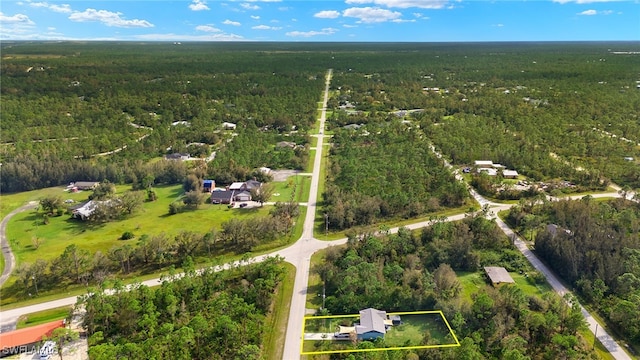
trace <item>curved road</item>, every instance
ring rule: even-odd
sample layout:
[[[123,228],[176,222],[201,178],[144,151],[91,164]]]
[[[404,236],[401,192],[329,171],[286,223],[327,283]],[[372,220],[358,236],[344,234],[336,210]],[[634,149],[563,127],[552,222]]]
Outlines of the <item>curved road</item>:
[[[332,246],[346,244],[347,238],[331,241],[320,241],[313,237],[314,222],[316,211],[319,180],[324,138],[324,132],[328,94],[332,72],[329,68],[326,79],[320,123],[320,130],[311,182],[307,213],[305,217],[302,237],[289,247],[245,261],[239,261],[214,268],[220,270],[248,263],[262,261],[267,257],[278,255],[296,267],[296,273],[290,309],[283,356],[284,360],[299,359],[302,347],[303,325],[307,292],[307,285],[310,269],[310,258],[317,251]],[[488,206],[489,211],[487,216],[496,220],[498,225],[509,238],[515,239],[515,245],[535,268],[543,274],[556,292],[562,296],[569,292],[546,266],[530,251],[526,245],[503,221],[496,217],[497,212],[508,209],[511,205],[491,202],[469,188],[471,194],[481,207]],[[0,326],[14,321],[20,315],[76,303],[77,297],[67,298],[0,312]],[[582,311],[592,333],[597,332],[597,337],[616,359],[624,360],[631,359],[626,353],[592,316],[581,306]],[[4,228],[10,217],[38,204],[28,204],[9,214],[2,222],[2,245],[4,250],[5,246]],[[425,221],[405,226],[410,229],[417,229],[432,225],[433,221]],[[460,214],[441,219],[445,221],[454,221],[463,219],[467,214]],[[153,279],[141,283],[148,286],[160,285],[160,279]],[[593,196],[621,197],[619,193],[607,193]],[[9,250],[11,258],[6,264],[14,264],[13,257]],[[434,148],[430,148],[438,157],[443,158]],[[398,232],[398,227],[388,230],[392,233]],[[462,181],[462,177],[454,170],[457,179]],[[3,273],[3,282],[6,273],[10,274],[6,267]],[[452,166],[445,161],[445,166],[453,170]],[[5,251],[5,258],[9,255]]]
[[[0,223],[0,247],[1,245],[5,263],[4,268],[0,277],[0,288],[6,281],[10,275],[13,271],[15,267],[15,258],[13,254],[8,240],[6,236],[6,227],[11,218],[17,214],[24,211],[32,209],[37,207],[38,203],[34,201],[32,201],[16,209],[9,213]]]

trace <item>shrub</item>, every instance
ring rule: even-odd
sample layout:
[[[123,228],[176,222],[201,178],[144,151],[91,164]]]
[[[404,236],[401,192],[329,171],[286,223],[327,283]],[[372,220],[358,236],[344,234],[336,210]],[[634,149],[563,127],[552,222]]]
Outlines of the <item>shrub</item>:
[[[126,240],[133,239],[135,236],[132,232],[128,231],[126,231],[121,235],[120,240]]]
[[[178,202],[174,202],[169,205],[169,213],[170,215],[174,215],[182,211],[182,209],[184,206],[184,205]]]

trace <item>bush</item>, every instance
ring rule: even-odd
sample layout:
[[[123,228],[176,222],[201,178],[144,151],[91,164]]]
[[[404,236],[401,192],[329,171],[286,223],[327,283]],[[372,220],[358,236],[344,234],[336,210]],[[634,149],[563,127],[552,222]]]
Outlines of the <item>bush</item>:
[[[121,235],[120,240],[126,240],[133,239],[135,236],[132,232],[128,231],[126,231]]]
[[[181,212],[184,206],[184,205],[178,202],[174,202],[169,205],[169,214],[172,215],[179,214],[177,213]]]

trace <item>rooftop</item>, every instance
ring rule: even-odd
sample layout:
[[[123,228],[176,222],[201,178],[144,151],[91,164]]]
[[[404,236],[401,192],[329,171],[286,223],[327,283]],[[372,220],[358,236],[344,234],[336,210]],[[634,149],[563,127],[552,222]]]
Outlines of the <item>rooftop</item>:
[[[508,283],[516,283],[513,279],[509,274],[504,267],[484,267],[484,269],[493,284]]]
[[[65,326],[63,320],[56,321],[34,326],[13,331],[0,333],[0,343],[3,349],[17,347],[34,343],[41,341],[44,336],[50,336],[54,329]]]

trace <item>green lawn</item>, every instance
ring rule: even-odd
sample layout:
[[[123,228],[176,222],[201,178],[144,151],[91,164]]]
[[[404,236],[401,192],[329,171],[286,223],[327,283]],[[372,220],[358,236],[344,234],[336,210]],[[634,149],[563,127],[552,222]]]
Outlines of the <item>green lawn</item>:
[[[198,210],[188,211],[174,215],[168,215],[168,205],[180,196],[182,191],[180,185],[155,188],[159,199],[152,203],[145,203],[142,211],[128,219],[100,225],[94,225],[73,219],[66,215],[50,218],[49,225],[43,225],[41,212],[29,211],[16,215],[9,224],[7,234],[18,263],[32,263],[39,259],[51,260],[59,256],[67,245],[74,244],[93,253],[98,250],[107,253],[113,246],[119,246],[125,242],[117,239],[126,231],[134,232],[136,238],[128,241],[135,246],[138,237],[144,234],[152,235],[162,233],[173,235],[181,231],[207,232],[212,228],[220,229],[222,223],[232,218],[244,218],[266,215],[272,206],[248,209],[229,209],[224,205],[203,204]],[[7,293],[3,294],[1,301],[3,307],[9,304],[13,307],[19,300],[21,305],[31,302],[40,302],[80,294],[86,291],[85,286],[74,285],[48,292],[41,292],[37,299],[15,299]],[[306,207],[302,206],[290,236],[255,248],[252,254],[266,253],[278,248],[287,246],[293,241],[301,236]],[[199,257],[194,261],[203,266],[227,262],[241,258],[243,254],[219,254],[214,258]],[[154,274],[135,272],[127,275],[128,282],[153,278],[167,270],[157,270]],[[64,198],[85,199],[89,193],[73,194],[62,193],[62,188],[57,188]],[[15,202],[31,199],[37,199],[52,190],[19,197]],[[14,285],[18,277],[12,275],[2,289],[7,289]],[[34,237],[40,240],[40,246],[36,249],[33,242]],[[118,191],[128,190],[128,186],[118,187]]]
[[[75,244],[93,253],[99,250],[105,252],[114,246],[119,246],[124,242],[118,239],[126,231],[131,231],[138,237],[144,234],[153,235],[163,233],[173,235],[183,231],[206,232],[213,228],[220,228],[222,223],[232,218],[245,218],[266,215],[269,207],[246,209],[230,209],[224,205],[202,204],[198,210],[187,211],[174,215],[168,215],[168,205],[180,197],[183,188],[179,185],[155,188],[159,199],[154,202],[146,202],[141,211],[127,219],[97,225],[73,219],[68,215],[50,218],[50,222],[47,226],[42,224],[42,214],[35,211],[24,212],[14,216],[7,229],[7,236],[11,244],[18,263],[23,262],[31,263],[38,259],[49,260],[58,256],[69,244]],[[36,238],[42,242],[37,249],[32,242]],[[125,187],[119,187],[120,192]],[[128,240],[133,243],[135,240]]]
[[[401,315],[402,324],[398,326],[392,326],[387,332],[384,337],[386,345],[390,347],[415,346],[428,345],[438,345],[451,344],[455,342],[450,334],[449,330],[444,323],[440,314],[410,314],[406,315]],[[428,333],[429,344],[425,343],[425,336]]]
[[[305,169],[305,172],[310,173],[312,173],[315,160],[315,158],[317,150],[313,149],[312,149],[310,150],[309,151],[309,160]]]
[[[294,198],[294,202],[307,202],[309,197],[309,191],[311,180],[311,176],[294,175],[296,176],[290,176],[286,181],[280,182],[273,182],[274,188],[273,194],[269,202],[286,202],[290,201],[294,187],[297,183],[296,190],[296,195]]]
[[[294,266],[288,263],[284,262],[286,269],[282,283],[278,287],[272,308],[266,320],[268,325],[267,330],[263,335],[263,349],[262,354],[265,359],[281,359],[283,354],[290,307],[296,270]]]
[[[472,300],[472,295],[479,292],[483,288],[490,285],[486,279],[482,269],[475,272],[462,272],[464,271],[455,272],[462,287],[461,297],[471,302]],[[540,296],[547,292],[552,291],[552,288],[546,283],[533,285],[524,275],[517,273],[511,272],[509,273],[516,283],[517,286],[526,294]]]
[[[64,306],[66,307],[61,307],[42,311],[21,316],[17,322],[16,329],[20,329],[50,322],[57,320],[61,320],[69,317],[72,307]]]

